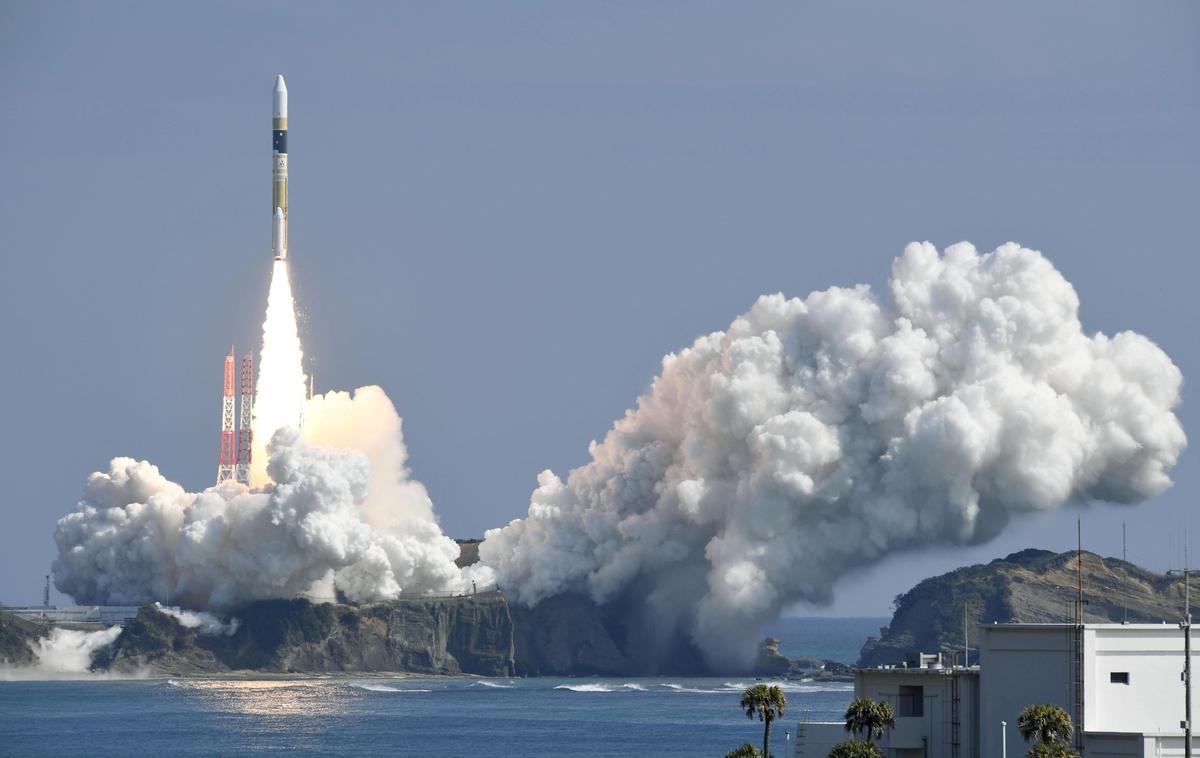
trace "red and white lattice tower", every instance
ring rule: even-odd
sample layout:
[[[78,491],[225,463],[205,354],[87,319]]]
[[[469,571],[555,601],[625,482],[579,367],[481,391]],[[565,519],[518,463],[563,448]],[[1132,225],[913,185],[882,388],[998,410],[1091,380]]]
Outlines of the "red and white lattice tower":
[[[234,478],[235,456],[235,361],[234,348],[232,347],[225,359],[224,370],[224,388],[222,412],[222,424],[220,454],[217,476],[217,485]]]
[[[238,441],[236,461],[236,480],[242,484],[250,485],[249,472],[251,461],[252,439],[251,423],[253,408],[253,361],[252,352],[243,357],[241,371],[241,394],[238,424]]]

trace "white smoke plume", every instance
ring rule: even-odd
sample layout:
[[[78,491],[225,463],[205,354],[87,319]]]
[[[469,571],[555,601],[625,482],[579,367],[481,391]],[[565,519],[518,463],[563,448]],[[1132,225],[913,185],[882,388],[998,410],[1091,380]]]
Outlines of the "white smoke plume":
[[[985,256],[964,242],[939,253],[927,243],[909,245],[893,265],[889,297],[877,297],[869,287],[834,288],[792,300],[779,294],[762,297],[726,330],[698,338],[691,347],[663,358],[661,374],[601,442],[590,444],[591,461],[571,472],[565,482],[548,470],[540,474],[526,517],[489,532],[479,552],[509,594],[530,605],[562,591],[583,592],[598,602],[641,603],[663,628],[687,631],[713,667],[744,666],[760,626],[792,601],[828,602],[838,577],[897,552],[927,545],[980,543],[996,536],[1013,516],[1089,499],[1133,504],[1162,491],[1187,440],[1172,410],[1180,401],[1181,373],[1162,350],[1138,333],[1084,334],[1074,289],[1042,254],[1010,243]]]
[[[89,671],[96,652],[115,641],[122,630],[122,626],[113,626],[102,630],[90,631],[71,630],[59,628],[51,629],[48,635],[37,640],[33,648],[35,659],[33,666],[14,666],[0,665],[0,680],[24,680],[76,678],[80,675],[92,676]]]
[[[293,428],[281,428],[271,440],[268,473],[274,483],[257,492],[232,482],[191,494],[166,478],[150,462],[115,458],[107,471],[91,474],[76,510],[59,520],[54,537],[60,551],[53,568],[56,587],[83,603],[138,604],[155,601],[197,609],[231,609],[252,600],[310,595],[332,585],[357,601],[389,598],[401,592],[452,591],[464,587],[463,573],[453,564],[459,553],[457,545],[441,533],[423,485],[409,478],[399,416],[387,396],[377,387],[364,387],[353,394],[333,392],[308,402],[304,434]]]
[[[221,636],[231,636],[235,634],[240,626],[240,619],[232,618],[229,622],[225,622],[212,613],[192,611],[163,605],[156,601],[155,606],[158,611],[172,618],[185,628],[194,629],[201,635]]]

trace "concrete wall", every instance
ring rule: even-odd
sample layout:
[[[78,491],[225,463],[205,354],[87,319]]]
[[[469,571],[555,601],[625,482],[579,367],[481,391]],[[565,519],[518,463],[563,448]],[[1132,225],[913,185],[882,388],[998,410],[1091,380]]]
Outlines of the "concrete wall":
[[[796,725],[796,738],[793,758],[826,758],[833,746],[851,737],[846,733],[842,722],[802,722]]]
[[[1145,756],[1157,756],[1155,752],[1145,752],[1147,739],[1139,734],[1116,734],[1095,733],[1085,734],[1084,743],[1084,754],[1089,758],[1145,758]]]
[[[1175,625],[1085,625],[1083,634],[1084,708],[1082,724],[1087,758],[1129,756],[1183,754],[1181,721],[1184,717],[1184,690],[1180,677],[1184,663],[1182,631]],[[995,625],[983,628],[981,694],[982,758],[1000,758],[999,723],[1008,721],[1009,752],[1027,749],[1016,728],[1016,717],[1023,708],[1033,703],[1051,703],[1073,713],[1074,695],[1071,667],[1074,628],[1066,625]],[[1128,673],[1128,683],[1113,682],[1112,673]],[[1199,707],[1193,705],[1193,724]]]
[[[1176,625],[1085,626],[1085,698],[1084,719],[1085,731],[1165,734],[1181,732],[1180,723],[1185,717],[1184,687],[1180,677],[1184,667],[1184,634]],[[1128,674],[1129,684],[1113,683],[1110,676],[1114,671]],[[1198,709],[1193,703],[1193,724]]]
[[[1059,625],[995,625],[982,627],[980,701],[981,758],[1001,758],[1001,721],[1007,722],[1007,737],[1010,755],[1023,755],[1029,747],[1021,738],[1016,726],[1018,713],[1028,705],[1036,703],[1050,703],[1064,708],[1070,713],[1074,708],[1070,672],[1071,628]]]

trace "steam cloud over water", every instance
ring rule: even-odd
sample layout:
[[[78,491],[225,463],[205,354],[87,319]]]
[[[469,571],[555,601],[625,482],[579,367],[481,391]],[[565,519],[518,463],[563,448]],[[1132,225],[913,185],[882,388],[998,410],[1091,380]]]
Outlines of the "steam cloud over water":
[[[985,256],[964,242],[940,254],[929,243],[909,245],[893,265],[889,296],[879,297],[866,286],[818,291],[801,300],[765,295],[723,332],[715,332],[663,360],[661,375],[600,443],[590,445],[591,460],[563,480],[548,470],[540,474],[526,517],[489,532],[479,552],[510,596],[529,604],[566,591],[584,592],[600,603],[632,603],[657,620],[660,639],[680,630],[690,635],[713,666],[744,666],[760,627],[793,601],[828,602],[837,578],[895,552],[935,544],[971,544],[993,539],[1014,515],[1054,509],[1083,498],[1134,504],[1169,487],[1168,472],[1187,442],[1172,409],[1179,403],[1182,374],[1160,348],[1138,333],[1087,336],[1081,329],[1075,290],[1041,254],[1010,243]]]

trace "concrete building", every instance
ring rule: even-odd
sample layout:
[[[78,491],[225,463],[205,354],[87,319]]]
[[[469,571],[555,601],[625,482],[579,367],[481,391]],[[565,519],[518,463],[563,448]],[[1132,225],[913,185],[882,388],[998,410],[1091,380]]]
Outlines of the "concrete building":
[[[855,672],[855,697],[865,697],[890,703],[896,718],[896,728],[888,732],[878,743],[888,758],[978,758],[979,690],[979,668],[946,667],[941,655],[922,655],[904,666],[863,669]],[[826,757],[833,745],[850,738],[841,722],[801,722],[797,727],[796,758]]]
[[[1008,756],[1023,756],[1028,749],[1016,728],[1018,712],[1032,703],[1054,703],[1070,713],[1079,731],[1078,745],[1085,758],[1169,758],[1184,755],[1184,688],[1180,677],[1184,666],[1184,634],[1175,624],[999,624],[983,627],[979,667],[948,668],[935,658],[920,662],[920,667],[867,669],[856,672],[855,696],[889,701],[896,714],[897,727],[878,743],[887,758],[1002,758],[1002,722],[1007,722]],[[795,758],[826,757],[832,745],[847,738],[842,723],[799,723]]]
[[[1082,751],[1084,756],[1184,756],[1184,689],[1181,677],[1184,666],[1184,634],[1175,624],[1086,624],[1081,628],[1071,625],[1002,624],[985,627],[982,641],[981,712],[983,734],[994,734],[981,745],[981,758],[1001,758],[1000,722],[1007,721],[1009,746],[1025,750],[1016,728],[1017,715],[1027,704],[1043,702],[1055,704],[1070,712],[1081,734]]]

